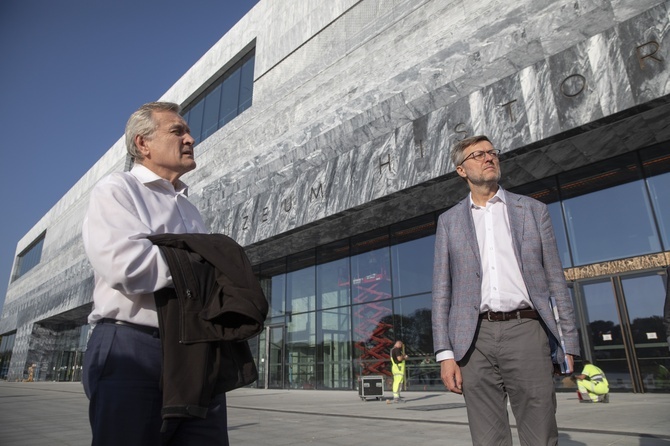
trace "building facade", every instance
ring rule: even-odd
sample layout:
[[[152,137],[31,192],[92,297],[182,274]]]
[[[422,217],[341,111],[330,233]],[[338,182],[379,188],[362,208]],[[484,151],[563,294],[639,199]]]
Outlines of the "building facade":
[[[430,327],[433,242],[437,215],[466,197],[466,189],[448,158],[452,143],[467,136],[485,133],[502,152],[503,188],[533,196],[549,205],[567,279],[573,292],[584,355],[604,369],[614,390],[638,392],[670,391],[670,356],[662,316],[670,251],[670,2],[654,0],[458,1],[434,0],[262,0],[160,98],[181,104],[196,140],[197,169],[183,178],[190,186],[190,196],[213,232],[224,232],[245,246],[271,304],[266,331],[251,341],[262,376],[257,385],[270,388],[353,389],[360,375],[388,373],[388,351],[394,339],[403,338],[410,355],[409,388],[439,388]],[[88,332],[86,317],[91,307],[92,271],[83,251],[80,229],[91,187],[107,173],[129,168],[122,137],[20,241],[0,323],[0,377],[10,380],[78,380]],[[570,384],[557,379],[559,389]]]

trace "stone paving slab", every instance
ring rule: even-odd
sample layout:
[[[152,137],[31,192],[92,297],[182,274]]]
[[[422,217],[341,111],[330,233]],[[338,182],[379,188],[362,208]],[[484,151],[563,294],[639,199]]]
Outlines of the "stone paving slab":
[[[445,392],[404,392],[405,402],[397,404],[387,403],[386,399],[362,401],[355,391],[269,390],[244,388],[228,393],[229,434],[232,445],[258,446],[273,445],[296,445],[352,446],[359,445],[408,446],[471,445],[463,397]],[[559,444],[563,446],[670,446],[670,394],[612,394],[610,404],[579,404],[575,393],[558,393]],[[87,416],[87,401],[80,383],[16,383],[0,382],[0,446],[48,446],[59,445],[80,446],[89,445],[91,440]]]

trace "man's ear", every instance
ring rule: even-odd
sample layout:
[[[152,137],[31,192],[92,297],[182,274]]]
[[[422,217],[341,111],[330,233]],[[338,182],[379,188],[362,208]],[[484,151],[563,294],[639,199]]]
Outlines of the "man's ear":
[[[149,148],[147,144],[148,140],[145,136],[140,135],[136,135],[134,141],[137,148],[140,153],[145,157],[149,156],[150,152]]]
[[[468,178],[467,177],[467,175],[462,165],[460,165],[456,167],[456,171],[458,175],[464,179]]]

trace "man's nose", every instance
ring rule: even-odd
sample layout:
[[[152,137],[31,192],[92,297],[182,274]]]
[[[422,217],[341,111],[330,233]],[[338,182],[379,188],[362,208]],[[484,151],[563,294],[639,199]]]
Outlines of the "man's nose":
[[[190,145],[194,145],[195,141],[193,137],[192,137],[190,133],[186,133],[184,137],[183,143],[186,144]]]

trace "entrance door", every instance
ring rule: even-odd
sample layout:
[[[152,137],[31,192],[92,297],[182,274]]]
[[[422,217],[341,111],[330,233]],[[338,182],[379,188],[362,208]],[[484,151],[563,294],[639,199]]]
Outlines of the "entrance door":
[[[57,365],[57,369],[56,381],[81,381],[81,370],[83,363],[83,356],[82,352],[76,351],[62,351],[58,356]]]
[[[582,325],[585,329],[583,340],[586,358],[596,363],[606,374],[611,388],[637,392],[654,391],[670,391],[667,370],[670,365],[670,360],[666,335],[662,322],[662,318],[665,295],[664,273],[656,272],[617,276],[577,283],[582,303]]]
[[[265,384],[265,388],[274,389],[281,389],[285,387],[286,371],[286,366],[287,362],[286,358],[285,337],[285,327],[282,325],[278,326],[268,326],[266,330],[266,342],[265,351],[266,355],[265,364],[265,371],[266,375]]]
[[[667,335],[663,322],[663,312],[665,297],[665,275],[657,274],[646,274],[624,277],[620,277],[621,289],[625,298],[629,327],[643,390],[656,392],[661,391],[666,392],[670,391],[670,374],[668,370],[670,366],[670,352],[668,348]]]

